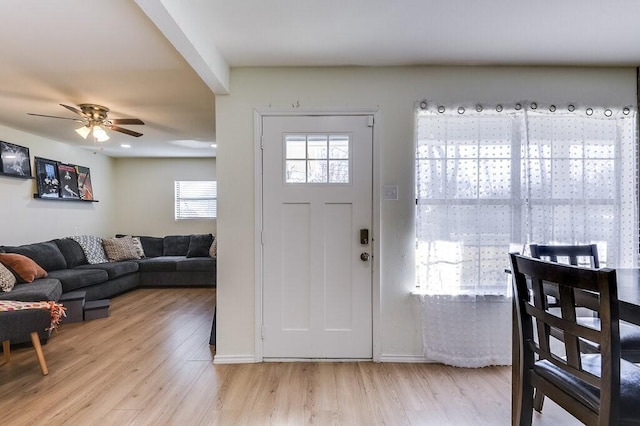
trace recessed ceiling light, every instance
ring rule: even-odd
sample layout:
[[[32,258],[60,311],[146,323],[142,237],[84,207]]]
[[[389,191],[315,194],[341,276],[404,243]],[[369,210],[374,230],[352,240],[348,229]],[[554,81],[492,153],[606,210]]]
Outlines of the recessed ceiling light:
[[[131,145],[129,144],[121,144],[120,146],[123,148],[131,148]]]
[[[209,145],[213,148],[216,148],[217,146],[217,144],[215,143],[213,143]]]

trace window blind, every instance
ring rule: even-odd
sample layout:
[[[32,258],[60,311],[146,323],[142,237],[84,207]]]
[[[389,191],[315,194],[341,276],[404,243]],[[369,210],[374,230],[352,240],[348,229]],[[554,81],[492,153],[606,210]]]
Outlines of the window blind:
[[[217,181],[175,181],[175,220],[190,219],[211,219],[217,217]]]

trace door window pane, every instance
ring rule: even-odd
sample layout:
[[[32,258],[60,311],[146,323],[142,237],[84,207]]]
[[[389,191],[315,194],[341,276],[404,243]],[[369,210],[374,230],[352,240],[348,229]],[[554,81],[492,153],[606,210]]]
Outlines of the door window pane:
[[[285,183],[339,184],[350,183],[350,135],[340,134],[288,134],[284,138],[285,148]]]

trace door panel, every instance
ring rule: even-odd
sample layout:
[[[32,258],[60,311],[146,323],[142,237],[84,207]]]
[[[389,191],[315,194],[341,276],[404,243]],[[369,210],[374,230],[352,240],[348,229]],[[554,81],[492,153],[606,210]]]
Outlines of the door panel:
[[[362,252],[371,253],[370,243],[360,244],[360,229],[371,229],[372,211],[372,129],[369,116],[313,116],[263,117],[263,358],[372,358],[372,341],[371,262],[359,259]]]

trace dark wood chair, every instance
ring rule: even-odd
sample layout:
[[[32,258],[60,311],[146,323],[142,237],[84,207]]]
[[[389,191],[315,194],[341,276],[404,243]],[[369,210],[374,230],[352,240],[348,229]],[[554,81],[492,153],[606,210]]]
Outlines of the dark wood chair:
[[[515,419],[521,425],[530,425],[532,421],[534,390],[539,390],[579,420],[588,425],[621,425],[640,424],[640,368],[629,362],[620,358],[619,319],[615,270],[584,268],[522,256],[517,254],[510,254],[513,280],[516,321],[514,325],[518,334],[517,375],[516,407],[520,407]],[[579,306],[576,300],[577,291],[586,292],[599,302],[594,307],[600,318],[600,329],[594,329],[577,323],[576,310]],[[550,288],[555,288],[560,310],[559,316],[552,313],[546,301]],[[560,350],[551,344],[551,327],[563,331],[564,340],[559,342]],[[579,340],[588,340],[598,349],[597,353],[582,353]]]
[[[579,245],[543,245],[531,244],[529,246],[532,258],[545,259],[555,262],[566,263],[579,266],[588,266],[592,268],[599,268],[599,262],[597,244]],[[640,363],[640,327],[622,321],[619,328],[621,347],[621,354],[622,358],[635,363]],[[599,328],[599,318],[592,316],[578,315],[578,322],[583,325],[593,328]],[[583,299],[577,294],[577,301],[589,305],[591,298]],[[589,352],[590,348],[588,341],[581,341],[584,350]],[[553,336],[560,339],[563,337],[552,331]],[[592,348],[591,351],[596,352],[598,348]],[[591,305],[586,308],[593,308]],[[568,262],[563,262],[563,260],[568,260]],[[549,306],[553,306],[553,301]]]
[[[532,257],[540,259],[545,259],[559,263],[558,257],[562,260],[564,258],[568,259],[568,262],[560,262],[578,266],[588,266],[592,268],[599,268],[599,260],[597,246],[596,244],[580,245],[546,245],[530,244],[529,247]]]

